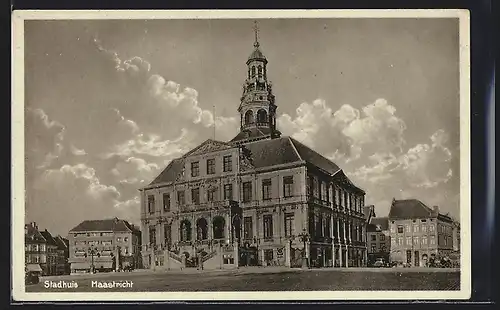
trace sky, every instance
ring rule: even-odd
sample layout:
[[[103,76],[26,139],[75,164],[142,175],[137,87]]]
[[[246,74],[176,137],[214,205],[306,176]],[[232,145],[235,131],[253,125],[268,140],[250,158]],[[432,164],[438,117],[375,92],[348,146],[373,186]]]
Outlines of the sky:
[[[229,140],[238,133],[239,125],[238,104],[247,70],[245,62],[253,49],[253,20],[75,20],[25,21],[25,97],[26,221],[35,221],[40,228],[66,236],[69,230],[82,221],[116,216],[139,224],[139,188],[149,183],[172,160],[214,135],[217,140]],[[366,204],[374,204],[377,216],[387,216],[392,199],[415,198],[459,218],[459,50],[458,19],[338,19],[258,19],[260,48],[268,59],[268,77],[272,82],[278,108],[277,129],[313,148],[339,165],[354,183],[366,191]]]

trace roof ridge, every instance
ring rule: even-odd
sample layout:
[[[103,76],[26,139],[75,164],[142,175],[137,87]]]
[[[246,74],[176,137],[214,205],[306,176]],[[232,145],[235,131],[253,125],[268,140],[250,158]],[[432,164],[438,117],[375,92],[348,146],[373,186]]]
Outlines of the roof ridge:
[[[289,136],[285,136],[291,144],[296,154],[301,161],[303,161],[303,160],[302,156],[301,156],[292,140],[293,139]]]

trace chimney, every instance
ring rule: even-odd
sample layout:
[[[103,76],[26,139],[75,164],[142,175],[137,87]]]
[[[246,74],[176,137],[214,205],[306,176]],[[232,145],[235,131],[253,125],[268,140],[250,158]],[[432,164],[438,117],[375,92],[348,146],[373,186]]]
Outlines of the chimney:
[[[37,226],[36,222],[32,222],[32,227],[36,229],[37,230],[38,230],[38,226]]]

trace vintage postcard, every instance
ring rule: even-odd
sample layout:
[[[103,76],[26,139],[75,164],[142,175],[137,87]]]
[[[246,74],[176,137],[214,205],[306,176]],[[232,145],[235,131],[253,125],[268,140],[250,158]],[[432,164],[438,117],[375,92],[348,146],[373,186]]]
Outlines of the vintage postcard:
[[[378,10],[234,11],[17,11],[13,12],[12,189],[13,298],[17,301],[31,301],[334,300],[417,300],[468,299],[471,291],[469,144],[469,12],[464,10]]]

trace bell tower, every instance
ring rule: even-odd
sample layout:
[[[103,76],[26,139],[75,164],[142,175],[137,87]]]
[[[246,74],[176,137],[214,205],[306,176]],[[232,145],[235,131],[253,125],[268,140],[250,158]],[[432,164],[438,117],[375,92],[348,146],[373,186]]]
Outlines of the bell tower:
[[[240,131],[255,133],[252,136],[256,135],[266,137],[270,136],[272,138],[279,137],[280,133],[276,129],[276,112],[275,97],[272,91],[272,85],[267,76],[267,67],[268,61],[260,49],[259,36],[259,29],[256,21],[253,30],[254,28],[255,37],[254,48],[246,63],[247,67],[247,76],[243,85],[243,92],[238,110],[240,114]]]

